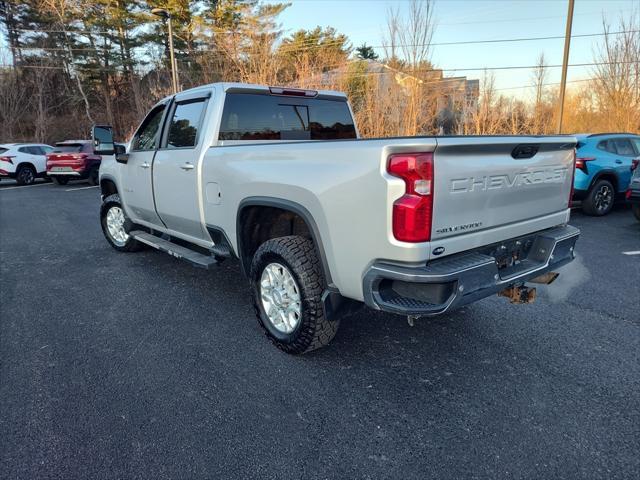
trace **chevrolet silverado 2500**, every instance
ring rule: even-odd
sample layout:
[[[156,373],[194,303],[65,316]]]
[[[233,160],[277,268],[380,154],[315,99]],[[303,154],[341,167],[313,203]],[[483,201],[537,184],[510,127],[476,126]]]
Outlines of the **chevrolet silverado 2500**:
[[[94,126],[94,140],[97,153],[116,156],[104,159],[99,173],[102,194],[101,223],[106,239],[116,250],[131,252],[147,245],[206,268],[228,257],[236,257],[249,280],[258,321],[270,339],[285,352],[302,353],[325,345],[334,337],[341,317],[363,302],[370,308],[413,317],[439,314],[499,292],[515,303],[532,301],[535,291],[524,282],[548,283],[557,275],[552,271],[572,260],[579,230],[568,225],[577,139],[565,136],[479,136],[360,139],[345,95],[339,92],[301,90],[242,84],[222,83],[194,88],[163,99],[150,110],[126,149],[114,144],[110,126]]]

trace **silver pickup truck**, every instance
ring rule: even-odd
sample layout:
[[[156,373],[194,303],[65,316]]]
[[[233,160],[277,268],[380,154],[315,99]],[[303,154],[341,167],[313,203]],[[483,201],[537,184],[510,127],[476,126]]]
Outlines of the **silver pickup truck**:
[[[478,136],[359,139],[347,98],[341,93],[220,82],[185,91],[158,101],[138,128],[126,149],[114,144],[110,126],[94,126],[94,143],[99,154],[116,156],[103,161],[99,172],[102,195],[101,222],[105,237],[116,250],[130,252],[147,245],[207,268],[227,258],[236,258],[248,278],[259,323],[276,346],[289,353],[302,353],[325,345],[334,337],[341,317],[361,305],[406,316],[411,323],[415,317],[440,314],[498,292],[516,303],[533,301],[536,292],[524,282],[550,283],[557,275],[553,270],[573,260],[579,230],[569,225],[576,139],[572,137]]]

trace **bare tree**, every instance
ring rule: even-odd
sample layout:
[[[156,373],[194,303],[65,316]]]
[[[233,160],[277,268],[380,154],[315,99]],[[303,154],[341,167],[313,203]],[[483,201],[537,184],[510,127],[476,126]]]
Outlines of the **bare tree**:
[[[635,11],[630,17],[620,17],[618,33],[613,34],[608,23],[603,18],[604,44],[594,54],[595,62],[593,88],[596,103],[603,117],[603,125],[607,130],[616,131],[640,131],[640,34],[638,26],[640,22],[640,12]]]
[[[0,121],[2,138],[13,140],[19,130],[19,123],[28,108],[29,104],[27,100],[27,92],[22,83],[20,75],[15,69],[4,69],[0,74]]]

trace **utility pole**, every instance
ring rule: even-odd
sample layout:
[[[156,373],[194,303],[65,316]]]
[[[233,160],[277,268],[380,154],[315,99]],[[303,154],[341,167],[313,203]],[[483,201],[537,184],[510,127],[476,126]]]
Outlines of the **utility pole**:
[[[563,58],[562,73],[560,87],[558,122],[557,133],[561,135],[562,131],[563,116],[565,94],[566,88],[567,74],[572,26],[574,7],[574,0],[569,0],[566,27],[564,50]]]
[[[151,9],[151,13],[159,17],[163,18],[167,20],[168,30],[168,37],[169,49],[171,68],[172,80],[173,92],[174,94],[178,92],[178,84],[179,86],[177,63],[175,58],[173,42],[173,37],[171,16],[169,12],[165,9],[157,8]]]

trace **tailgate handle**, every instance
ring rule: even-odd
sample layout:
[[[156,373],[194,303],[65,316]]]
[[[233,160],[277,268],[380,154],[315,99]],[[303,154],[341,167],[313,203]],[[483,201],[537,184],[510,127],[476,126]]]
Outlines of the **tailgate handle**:
[[[511,155],[514,159],[527,159],[531,158],[536,155],[539,149],[539,145],[535,144],[522,144],[517,146],[512,150]]]

